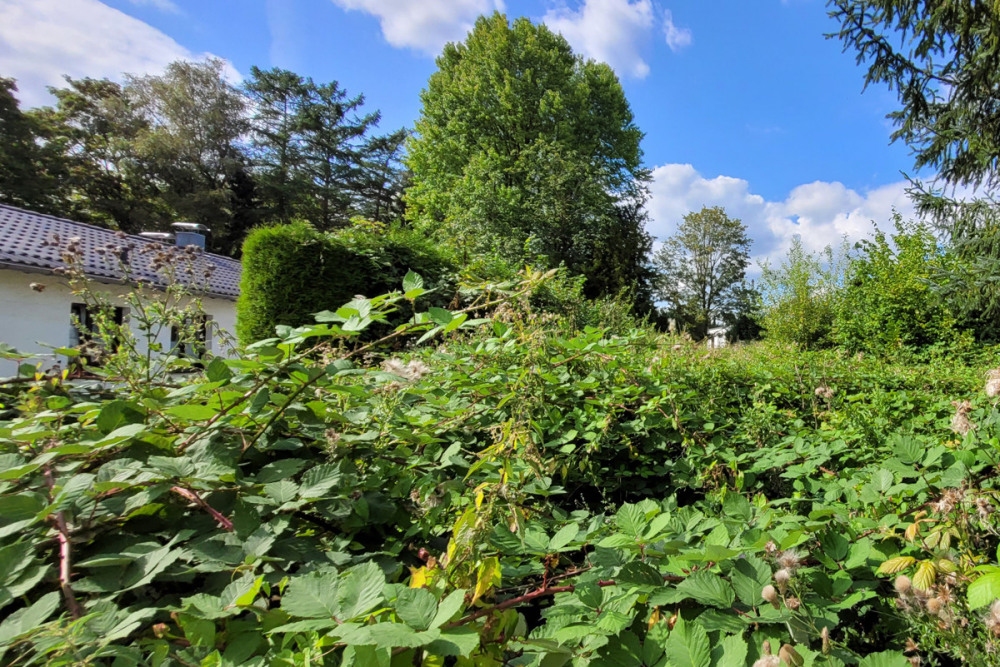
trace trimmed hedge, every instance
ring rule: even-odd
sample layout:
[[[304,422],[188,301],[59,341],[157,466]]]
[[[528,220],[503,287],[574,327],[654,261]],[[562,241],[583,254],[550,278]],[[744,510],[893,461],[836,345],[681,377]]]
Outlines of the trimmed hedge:
[[[377,230],[349,229],[330,234],[320,233],[306,222],[259,228],[249,234],[243,246],[241,292],[237,305],[237,334],[243,344],[273,336],[277,324],[297,326],[314,322],[314,314],[323,310],[335,310],[359,294],[370,297],[400,289],[403,277],[410,269],[420,274],[428,287],[439,288],[434,295],[438,300],[447,301],[454,266],[444,254],[418,233],[402,229]]]

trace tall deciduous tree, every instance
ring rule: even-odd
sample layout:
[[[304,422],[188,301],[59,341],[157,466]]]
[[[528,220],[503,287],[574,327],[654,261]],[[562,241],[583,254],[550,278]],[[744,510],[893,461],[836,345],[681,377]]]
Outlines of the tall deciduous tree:
[[[155,228],[171,218],[172,212],[160,198],[158,186],[136,152],[136,142],[140,134],[149,129],[148,124],[132,104],[119,84],[106,79],[72,79],[66,76],[66,88],[49,88],[57,101],[55,108],[44,107],[30,112],[59,144],[67,166],[67,178],[62,182],[69,198],[68,208],[64,213],[76,219],[112,226],[129,233]]]
[[[667,240],[655,256],[655,262],[659,270],[660,296],[668,305],[668,311],[677,323],[699,339],[704,337],[711,326],[723,323],[725,315],[733,311],[748,266],[751,241],[741,220],[729,217],[721,207],[705,207],[701,211],[686,214],[676,233]]]
[[[223,61],[212,59],[199,63],[180,61],[170,63],[162,75],[128,76],[124,89],[149,127],[136,138],[136,149],[139,159],[159,183],[161,197],[181,218],[205,224],[213,230],[213,248],[224,253],[236,253],[246,231],[257,222],[252,179],[243,143],[249,129],[245,97],[225,79]]]
[[[616,75],[607,65],[583,60],[574,54],[564,38],[523,18],[510,23],[498,13],[479,19],[464,43],[447,44],[422,96],[423,108],[406,158],[414,178],[407,194],[408,214],[416,224],[473,252],[497,250],[508,258],[521,259],[527,242],[529,254],[546,256],[553,265],[564,263],[573,271],[587,275],[589,292],[612,292],[624,287],[611,272],[599,277],[588,273],[616,243],[633,242],[641,246],[648,241],[637,217],[619,215],[618,205],[643,200],[648,173],[641,165],[640,133]]]
[[[60,185],[65,173],[66,166],[59,143],[53,141],[44,124],[35,117],[21,111],[16,95],[17,89],[14,79],[0,77],[0,203],[26,207],[46,213],[62,213],[66,203],[65,191]]]

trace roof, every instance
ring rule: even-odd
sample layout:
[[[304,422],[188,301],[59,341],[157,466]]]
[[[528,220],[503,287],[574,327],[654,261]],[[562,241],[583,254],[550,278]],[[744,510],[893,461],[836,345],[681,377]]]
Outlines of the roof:
[[[196,253],[168,244],[103,228],[0,204],[0,267],[42,272],[49,272],[67,266],[61,255],[71,241],[81,256],[81,265],[87,277],[106,282],[122,282],[125,278],[122,268],[123,259],[128,263],[131,280],[163,286],[166,282],[161,267],[169,257],[179,258],[177,275],[200,293],[234,301],[240,294],[241,264],[238,260],[202,251]]]

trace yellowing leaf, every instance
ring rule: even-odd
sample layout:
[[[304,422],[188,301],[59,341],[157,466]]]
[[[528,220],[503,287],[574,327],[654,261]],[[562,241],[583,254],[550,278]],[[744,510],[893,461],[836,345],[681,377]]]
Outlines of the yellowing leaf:
[[[497,557],[489,557],[478,567],[477,582],[473,594],[473,603],[487,593],[494,587],[499,585],[501,580],[501,566]]]
[[[877,571],[878,574],[893,574],[901,571],[914,564],[917,560],[913,557],[907,556],[903,556],[890,559],[881,564]]]
[[[905,531],[904,536],[907,541],[914,541],[919,530],[919,523],[912,523]]]
[[[928,561],[922,561],[918,566],[916,571],[912,579],[913,586],[920,590],[926,590],[932,586],[936,579],[936,571],[933,564]]]
[[[957,571],[957,567],[955,563],[948,559],[942,558],[937,561],[936,566],[939,571],[948,574],[953,573]]]
[[[428,575],[426,566],[423,566],[419,568],[410,567],[411,575],[410,588],[422,588],[426,586],[428,582]]]

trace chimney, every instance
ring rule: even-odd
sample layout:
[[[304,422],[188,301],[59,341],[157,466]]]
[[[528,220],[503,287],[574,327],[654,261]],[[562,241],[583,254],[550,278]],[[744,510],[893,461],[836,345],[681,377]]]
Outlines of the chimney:
[[[175,236],[173,233],[165,232],[142,232],[137,235],[143,238],[160,242],[165,243],[173,244],[175,240]]]
[[[206,246],[206,236],[209,231],[207,227],[199,223],[185,222],[175,222],[170,225],[174,231],[176,245],[179,247],[186,247],[190,245],[195,245],[204,250]]]

